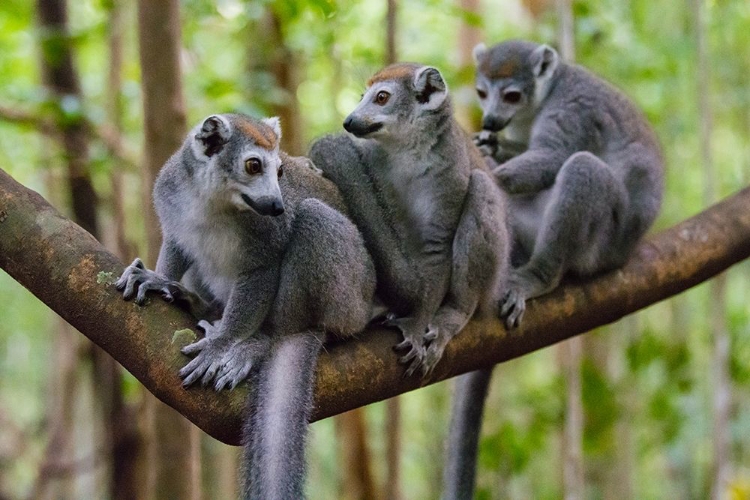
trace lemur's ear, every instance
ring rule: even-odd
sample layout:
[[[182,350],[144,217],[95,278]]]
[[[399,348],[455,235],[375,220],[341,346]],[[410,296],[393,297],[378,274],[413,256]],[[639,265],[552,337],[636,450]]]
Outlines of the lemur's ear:
[[[484,55],[487,51],[487,46],[483,43],[479,43],[473,48],[472,53],[473,60],[476,66],[478,65],[480,60]]]
[[[558,53],[551,47],[547,45],[541,45],[531,53],[531,60],[533,67],[534,75],[538,78],[550,77],[558,65],[559,59]]]
[[[212,115],[205,119],[201,127],[195,136],[196,141],[200,146],[205,156],[210,157],[220,152],[228,141],[231,133],[231,128],[230,124],[225,118],[218,115]]]
[[[438,108],[446,99],[448,92],[447,86],[440,72],[435,67],[423,67],[417,70],[414,80],[417,101],[422,104],[423,108],[430,110]]]
[[[263,118],[262,122],[271,128],[272,128],[277,137],[277,140],[280,140],[282,135],[280,124],[280,120],[279,117],[272,117],[268,118]]]

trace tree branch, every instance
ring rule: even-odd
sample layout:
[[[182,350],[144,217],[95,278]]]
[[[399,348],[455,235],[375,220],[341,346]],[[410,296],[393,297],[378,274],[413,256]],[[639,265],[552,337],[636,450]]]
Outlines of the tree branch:
[[[398,334],[384,330],[367,330],[355,341],[328,345],[322,356],[317,376],[315,420],[380,400],[475,369],[512,359],[607,323],[690,288],[750,256],[750,188],[746,188],[704,212],[643,242],[625,267],[586,282],[571,283],[529,304],[523,326],[509,335],[497,320],[473,322],[449,344],[442,362],[429,379],[405,378],[392,350]],[[158,397],[214,437],[228,443],[238,444],[246,388],[218,394],[209,389],[182,389],[177,373],[187,360],[178,350],[192,339],[193,322],[188,315],[156,298],[143,308],[123,300],[112,284],[125,265],[82,229],[62,216],[39,195],[25,188],[0,169],[0,267],[117,360]]]

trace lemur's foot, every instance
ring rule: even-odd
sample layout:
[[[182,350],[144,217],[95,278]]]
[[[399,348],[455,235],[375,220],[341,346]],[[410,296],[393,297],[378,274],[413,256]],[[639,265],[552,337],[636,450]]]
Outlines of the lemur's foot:
[[[141,259],[137,258],[125,270],[115,285],[117,289],[123,291],[123,296],[125,300],[131,300],[135,294],[135,303],[142,306],[146,300],[146,295],[148,291],[155,291],[161,294],[162,298],[169,303],[173,301],[186,289],[178,282],[169,280],[153,271],[146,268]]]
[[[206,330],[206,337],[194,343],[184,347],[181,352],[187,355],[197,354],[187,365],[180,370],[179,374],[183,381],[183,386],[188,387],[199,380],[204,387],[213,382],[214,389],[218,391],[226,388],[233,389],[248,376],[252,368],[256,366],[268,353],[270,346],[270,341],[264,337],[256,336],[246,339],[237,340],[218,335],[219,322],[209,323],[202,320],[198,325]]]
[[[440,335],[436,328],[435,330],[430,330],[425,336],[425,341],[429,342],[427,346],[421,368],[423,377],[426,377],[430,375],[442,357],[449,340],[446,335]]]
[[[506,327],[509,330],[516,328],[520,325],[526,306],[526,297],[522,290],[518,288],[510,288],[503,297],[500,302],[500,318],[504,319]]]
[[[395,346],[393,350],[400,351],[409,350],[398,360],[400,364],[409,364],[404,375],[408,377],[416,371],[422,367],[426,352],[425,344],[426,338],[434,336],[432,327],[417,324],[414,318],[408,317],[396,318],[394,314],[389,314],[382,323],[383,326],[397,328],[401,331],[404,340]]]

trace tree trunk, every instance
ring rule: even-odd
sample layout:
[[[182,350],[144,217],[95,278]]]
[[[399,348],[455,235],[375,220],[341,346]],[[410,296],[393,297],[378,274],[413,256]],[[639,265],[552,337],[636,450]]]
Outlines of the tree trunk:
[[[569,500],[583,500],[585,491],[583,447],[583,429],[584,423],[583,406],[581,394],[581,367],[583,346],[582,339],[577,337],[569,340],[560,345],[559,350],[566,382],[566,408],[562,444],[563,466],[563,483],[564,499]],[[558,17],[558,43],[562,59],[571,64],[575,62],[575,47],[573,14],[571,0],[556,0],[556,5]]]
[[[341,490],[338,497],[343,500],[375,500],[379,498],[372,475],[370,453],[366,437],[366,426],[363,408],[358,408],[336,416],[336,430],[339,440],[339,449],[341,450],[342,478]]]
[[[741,191],[697,215],[640,243],[622,269],[565,284],[547,295],[529,302],[523,325],[509,335],[496,318],[471,322],[447,347],[444,357],[429,378],[405,377],[392,348],[398,341],[397,333],[387,329],[369,329],[352,341],[331,343],[321,355],[316,376],[313,421],[517,357],[598,327],[679,293],[718,274],[734,264],[750,256],[750,187]],[[184,391],[177,373],[188,359],[178,349],[195,340],[194,320],[179,308],[153,297],[144,308],[125,302],[112,284],[125,265],[76,224],[64,218],[39,195],[25,188],[0,169],[0,267],[81,332],[112,355],[149,390],[217,439],[234,444],[239,442],[242,415],[247,397],[246,387],[220,393],[204,387]]]
[[[729,372],[730,354],[730,339],[726,323],[726,283],[725,276],[719,275],[710,284],[712,300],[711,305],[710,326],[713,343],[711,368],[713,383],[712,399],[713,413],[713,468],[711,476],[711,500],[722,500],[728,497],[731,474],[731,464],[730,460],[731,446],[730,430],[731,386]],[[713,203],[717,196],[717,181],[712,152],[713,112],[711,101],[711,67],[706,38],[705,17],[705,2],[701,0],[693,0],[695,38],[697,65],[696,86],[698,106],[698,120],[700,124],[700,149],[704,172],[706,205]]]
[[[161,242],[161,234],[151,199],[151,193],[156,176],[164,163],[180,146],[187,131],[180,67],[181,37],[178,0],[138,0],[139,48],[143,91],[145,160],[143,193],[146,216],[147,240],[147,262],[152,266],[156,263]],[[155,429],[156,456],[155,496],[159,498],[201,499],[200,477],[200,451],[198,430],[171,408],[153,400],[153,413]]]
[[[481,127],[481,116],[478,112],[477,102],[473,82],[469,85],[462,85],[454,94],[455,113],[458,121],[468,131],[478,131]],[[458,71],[462,73],[474,68],[473,56],[473,49],[481,40],[481,32],[479,28],[464,21],[459,25],[458,44]],[[479,0],[458,0],[457,7],[463,11],[477,16],[481,15],[481,8]]]
[[[273,78],[274,87],[279,94],[270,101],[263,102],[269,107],[270,113],[280,118],[282,129],[281,149],[292,155],[302,155],[305,149],[303,123],[296,94],[299,83],[301,61],[288,47],[284,39],[282,21],[270,4],[261,18],[250,26],[256,29],[247,30],[252,39],[248,45],[248,76],[252,99],[267,99],[269,94],[265,86],[261,89],[254,85],[254,77],[260,74],[268,74]]]
[[[57,111],[57,127],[60,132],[59,137],[66,162],[67,180],[74,220],[96,237],[100,237],[97,218],[98,201],[89,172],[89,135],[87,131],[87,122],[82,112],[83,98],[68,31],[67,8],[65,0],[37,0],[37,13],[41,34],[41,70],[44,86],[60,107]],[[104,456],[100,458],[106,463],[105,477],[109,477],[113,472],[112,449],[114,439],[113,404],[119,390],[119,381],[116,364],[112,358],[93,343],[87,353],[92,358],[96,411],[96,415],[102,424],[102,436],[96,439]],[[65,434],[71,434],[73,427],[72,412],[76,399],[71,397],[73,391],[64,385],[75,382],[65,372],[75,369],[78,364],[78,358],[72,367],[65,365],[61,367],[59,392],[65,399],[62,403],[56,404],[52,421],[56,423],[49,449],[55,460],[73,457],[65,445]],[[79,341],[70,339],[74,334],[64,325],[57,334],[64,336],[62,350],[71,350],[71,356],[80,356]],[[63,110],[62,104],[63,100],[77,104],[77,110],[71,113]],[[61,355],[56,360],[69,358]]]

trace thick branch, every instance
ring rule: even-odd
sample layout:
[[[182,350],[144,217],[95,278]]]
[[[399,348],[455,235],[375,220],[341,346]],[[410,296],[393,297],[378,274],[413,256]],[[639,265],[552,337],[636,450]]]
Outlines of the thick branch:
[[[398,339],[396,333],[383,330],[364,331],[359,340],[328,346],[319,363],[314,420],[320,419],[485,366],[512,359],[612,321],[685,290],[713,276],[750,255],[750,188],[745,189],[702,213],[643,242],[625,268],[586,282],[569,284],[530,304],[522,328],[508,335],[498,321],[473,322],[449,345],[443,360],[429,379],[403,378],[403,370],[391,349]],[[182,389],[176,372],[188,360],[178,351],[193,335],[179,332],[194,325],[189,317],[174,307],[154,298],[143,308],[124,301],[111,284],[124,265],[77,225],[64,218],[39,195],[25,188],[0,170],[0,267],[98,345],[106,350],[158,397],[213,436],[228,443],[238,443],[245,389],[219,395],[207,389]]]

